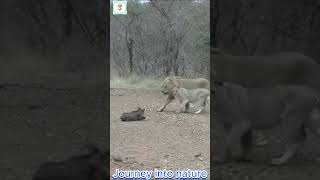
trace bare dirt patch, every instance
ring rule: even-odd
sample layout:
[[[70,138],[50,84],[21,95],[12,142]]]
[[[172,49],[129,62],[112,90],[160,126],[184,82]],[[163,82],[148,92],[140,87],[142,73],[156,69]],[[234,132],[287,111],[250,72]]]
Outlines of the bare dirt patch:
[[[210,113],[199,114],[199,115],[187,113],[177,114],[178,104],[176,101],[168,105],[166,112],[157,112],[157,109],[161,107],[165,101],[166,97],[160,93],[160,90],[124,89],[110,89],[110,111],[111,115],[110,124],[110,133],[111,137],[110,141],[111,155],[111,175],[116,168],[126,170],[153,170],[154,168],[171,170],[174,171],[180,169],[201,169],[209,171],[210,167],[210,139],[209,135],[210,125]],[[136,109],[139,106],[146,109],[145,115],[146,119],[144,121],[122,122],[119,118],[123,112],[129,112]]]
[[[1,133],[0,140],[1,145],[0,166],[0,180],[25,180],[30,179],[41,163],[48,161],[54,161],[65,160],[71,156],[83,154],[87,150],[83,148],[89,141],[97,144],[101,147],[106,147],[106,130],[107,114],[105,110],[105,92],[104,84],[94,84],[82,82],[76,79],[71,81],[56,81],[48,79],[44,81],[29,81],[27,82],[15,81],[6,82],[0,81],[0,129]]]

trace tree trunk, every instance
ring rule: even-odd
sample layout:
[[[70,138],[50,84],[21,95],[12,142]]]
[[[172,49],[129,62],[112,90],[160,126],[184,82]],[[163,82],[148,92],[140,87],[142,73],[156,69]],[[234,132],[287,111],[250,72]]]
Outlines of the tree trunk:
[[[129,57],[129,70],[130,76],[133,72],[133,40],[131,37],[129,41],[127,41],[127,45]]]

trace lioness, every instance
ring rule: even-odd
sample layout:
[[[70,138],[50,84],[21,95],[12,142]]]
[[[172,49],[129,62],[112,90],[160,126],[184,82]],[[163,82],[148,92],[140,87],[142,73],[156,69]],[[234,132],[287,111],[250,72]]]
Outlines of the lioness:
[[[173,99],[174,101],[174,95],[173,97],[172,91],[174,87],[179,87],[187,89],[191,89],[204,88],[210,90],[210,82],[206,79],[202,78],[190,79],[184,79],[177,77],[168,77],[163,81],[162,80],[162,85],[161,85],[163,90],[161,92],[166,95],[166,94],[170,95],[168,96],[166,101],[164,104],[158,111],[160,112],[164,111],[164,110],[168,104],[172,102]]]
[[[209,104],[209,100],[210,92],[209,90],[204,88],[192,89],[180,88],[182,87],[177,86],[172,89],[172,93],[175,98],[178,99],[181,104],[180,106],[180,110],[177,112],[180,113],[189,112],[190,107],[194,107],[195,106],[190,104],[192,103],[196,103],[197,104],[196,107],[199,107],[198,111],[194,112],[197,114],[201,113],[206,106],[207,105]]]
[[[282,125],[285,134],[287,139],[285,151],[281,157],[272,159],[271,164],[278,165],[285,163],[294,155],[305,139],[305,128],[307,128],[316,135],[320,135],[320,113],[319,95],[315,89],[304,86],[296,85],[278,86],[271,88],[247,88],[231,83],[225,83],[221,86],[215,86],[216,113],[215,124],[217,134],[220,136],[219,148],[224,148],[217,152],[216,160],[224,162],[227,157],[227,152],[231,152],[232,159],[240,159],[245,157],[245,153],[248,153],[252,144],[250,139],[251,137],[252,129],[270,129],[274,127]]]
[[[283,52],[274,54],[259,56],[237,56],[224,53],[215,48],[211,48],[211,56],[213,60],[211,64],[211,78],[218,82],[230,82],[239,84],[249,88],[263,88],[272,87],[285,84],[289,85],[293,85],[297,84],[304,85],[314,88],[320,93],[320,64],[312,58],[297,52]],[[263,134],[259,134],[259,138],[257,140],[257,145],[264,145],[268,143]]]

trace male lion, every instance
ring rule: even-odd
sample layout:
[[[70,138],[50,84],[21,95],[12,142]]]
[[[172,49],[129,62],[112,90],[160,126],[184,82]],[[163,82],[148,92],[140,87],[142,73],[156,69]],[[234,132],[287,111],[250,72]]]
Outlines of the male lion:
[[[180,106],[180,110],[177,112],[180,113],[189,112],[190,107],[194,107],[194,106],[190,104],[195,102],[197,104],[196,107],[199,107],[198,111],[194,112],[197,114],[201,113],[206,106],[207,105],[209,104],[209,100],[210,92],[209,90],[204,88],[192,89],[187,89],[177,86],[172,89],[172,93],[175,98],[178,99],[181,105]]]
[[[169,95],[166,101],[162,107],[157,111],[161,112],[164,111],[164,110],[168,104],[172,102],[174,100],[174,96],[172,92],[173,88],[175,87],[179,87],[187,89],[193,89],[202,88],[210,90],[210,82],[206,79],[202,78],[190,79],[184,79],[177,77],[168,77],[163,81],[162,82],[162,89],[164,90],[160,91],[164,94],[168,94]]]

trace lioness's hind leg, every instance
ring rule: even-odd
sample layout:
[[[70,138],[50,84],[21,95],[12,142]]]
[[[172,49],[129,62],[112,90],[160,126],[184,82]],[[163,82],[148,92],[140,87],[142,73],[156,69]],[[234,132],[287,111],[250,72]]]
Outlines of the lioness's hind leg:
[[[285,151],[281,157],[277,158],[273,158],[271,162],[272,165],[280,165],[285,163],[295,155],[298,149],[302,144],[306,137],[305,128],[304,130],[303,123],[303,117],[305,116],[300,116],[304,113],[296,114],[298,113],[290,113],[287,117],[286,121],[291,120],[288,122],[286,122],[285,126],[288,140],[287,141]]]
[[[233,159],[238,160],[242,159],[244,157],[242,143],[242,138],[245,134],[245,133],[249,131],[251,125],[249,124],[251,123],[245,120],[233,124],[230,132],[228,136],[227,137],[226,141],[228,148],[230,151]]]
[[[189,107],[192,108],[196,107],[191,103],[189,103]]]
[[[196,114],[200,114],[203,110],[203,106],[201,106],[199,110],[194,113]]]
[[[178,113],[182,113],[187,112],[187,107],[186,107],[188,104],[189,103],[188,100],[184,100],[180,105],[180,111],[178,111]]]
[[[272,165],[281,165],[285,163],[291,158],[293,157],[297,150],[300,145],[301,144],[289,144],[291,145],[287,145],[286,150],[286,151],[281,157],[277,158],[273,158],[271,162]]]
[[[201,96],[199,99],[197,105],[198,103],[199,110],[194,113],[197,114],[201,113],[206,106],[207,102],[207,100],[208,96]]]
[[[201,105],[198,111],[195,112],[195,114],[200,114],[206,106],[205,102],[204,104]]]

